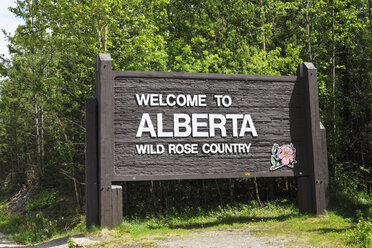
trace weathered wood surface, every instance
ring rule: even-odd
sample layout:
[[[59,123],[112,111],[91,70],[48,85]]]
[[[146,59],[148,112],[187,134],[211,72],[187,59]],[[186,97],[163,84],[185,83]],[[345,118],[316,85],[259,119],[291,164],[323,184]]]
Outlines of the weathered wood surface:
[[[306,63],[300,65],[297,77],[277,76],[225,75],[219,74],[111,71],[112,60],[108,54],[99,54],[97,58],[96,71],[97,127],[89,123],[95,118],[92,114],[93,104],[87,104],[87,165],[93,168],[95,158],[97,165],[99,201],[99,225],[112,226],[122,221],[122,188],[111,184],[119,181],[218,178],[298,176],[299,207],[301,212],[310,212],[319,213],[328,208],[329,201],[328,186],[329,188],[325,130],[319,120],[319,112],[316,70],[312,64]],[[259,136],[254,138],[249,134],[243,137],[232,137],[231,120],[226,123],[227,137],[221,138],[218,131],[216,137],[204,138],[152,138],[147,134],[139,138],[135,137],[143,113],[149,113],[156,127],[156,113],[163,113],[164,131],[171,131],[173,127],[173,113],[194,114],[250,114]],[[207,95],[207,107],[154,107],[138,106],[135,97],[135,93],[140,94],[188,94],[192,95],[201,94]],[[156,155],[138,155],[135,146],[137,144],[164,144],[166,149],[168,144],[199,143],[198,154],[179,154],[171,155],[167,153]],[[293,143],[297,153],[295,168],[291,169],[284,167],[274,171],[269,171],[272,145],[276,143],[280,145]],[[246,154],[203,154],[199,148],[206,143],[251,143],[250,152]],[[232,99],[232,105],[228,108],[216,106],[213,95],[229,95]],[[87,172],[87,187],[95,184],[90,181],[95,169]],[[94,217],[89,217],[89,221],[94,222]],[[94,133],[95,127],[99,131]]]
[[[288,81],[283,81],[281,77],[264,77],[265,81],[259,77],[252,78],[241,75],[235,75],[235,80],[225,80],[231,75],[211,75],[209,79],[187,79],[176,73],[170,75],[166,73],[161,74],[155,73],[156,78],[127,78],[117,72],[114,84],[114,180],[136,180],[157,179],[208,178],[214,174],[213,178],[224,177],[244,177],[248,174],[258,176],[291,176],[308,174],[304,157],[304,144],[306,135],[304,105],[304,86],[294,77],[285,77]],[[191,113],[237,114],[250,114],[252,118],[259,137],[253,137],[249,134],[244,137],[232,137],[232,132],[227,122],[227,137],[221,138],[219,132],[214,138],[151,138],[147,133],[140,138],[135,137],[141,118],[143,113],[149,113],[156,126],[156,113],[163,113],[164,131],[173,131],[173,113]],[[169,94],[203,94],[207,95],[207,107],[178,107],[138,106],[134,95],[147,93],[161,94],[165,96]],[[155,155],[137,155],[135,144],[164,144],[166,148],[168,143],[199,143],[199,154],[190,155],[184,154],[169,155],[167,151],[163,154]],[[297,163],[294,170],[283,167],[279,171],[273,172],[269,171],[271,154],[271,149],[274,143],[281,145],[293,143],[297,150]],[[252,143],[249,154],[202,154],[200,146],[205,143]],[[213,95],[230,95],[233,103],[230,107],[217,107]],[[124,72],[121,74],[133,76],[134,72]],[[197,78],[207,74],[198,74]],[[168,78],[161,78],[162,74]]]
[[[318,89],[317,78],[317,73],[316,69],[312,63],[305,63],[300,66],[298,72],[299,76],[303,82],[305,88],[304,92],[305,102],[305,108],[306,138],[305,147],[307,151],[305,154],[305,158],[308,162],[308,169],[309,173],[307,176],[298,180],[299,195],[298,193],[300,211],[306,213],[312,213],[319,214],[329,207],[329,187],[327,154],[325,130],[323,126],[320,122],[319,111]]]
[[[97,126],[97,103],[96,99],[87,99],[86,102],[86,167],[86,185],[85,183],[86,191],[86,223],[87,227],[99,224],[99,217],[98,180],[97,147],[97,135],[98,131]]]
[[[121,224],[121,223],[123,219],[123,205],[122,186],[114,185],[112,185],[111,188],[111,192],[112,196],[111,200],[112,218],[112,226],[116,225]]]
[[[114,139],[113,130],[113,82],[111,66],[112,66],[112,61],[109,54],[99,54],[97,57],[96,68],[96,97],[98,104],[98,156],[99,192],[99,209],[100,225],[105,226],[113,226],[112,195],[111,187],[112,183],[113,167],[113,143]]]

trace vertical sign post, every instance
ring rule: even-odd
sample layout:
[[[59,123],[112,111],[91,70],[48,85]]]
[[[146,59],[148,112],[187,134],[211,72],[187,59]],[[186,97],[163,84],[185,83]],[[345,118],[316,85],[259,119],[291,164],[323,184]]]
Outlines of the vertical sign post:
[[[98,193],[98,175],[97,152],[97,135],[98,131],[97,124],[97,103],[96,99],[87,99],[86,102],[86,168],[85,173],[86,179],[86,226],[98,225],[99,223]]]
[[[98,201],[99,224],[103,226],[112,226],[118,224],[122,221],[122,190],[121,186],[112,185],[113,167],[113,144],[114,140],[113,121],[113,90],[112,61],[109,54],[100,54],[97,56],[96,67],[96,98],[98,102],[98,147],[97,152],[99,184],[98,191],[99,198]]]
[[[300,213],[320,213],[328,208],[328,172],[325,130],[320,122],[316,70],[310,62],[299,65],[298,76],[225,75],[219,74],[118,71],[111,70],[112,62],[110,54],[98,54],[96,65],[96,100],[87,101],[87,166],[87,225],[98,224],[105,226],[112,226],[122,221],[122,188],[113,183],[127,181],[259,177],[298,177],[298,194]]]
[[[325,129],[320,121],[319,112],[318,87],[317,82],[317,74],[316,69],[312,63],[306,63],[299,65],[298,75],[303,81],[305,89],[305,100],[306,122],[306,140],[307,154],[306,159],[308,160],[309,168],[309,177],[298,177],[298,189],[299,207],[301,212],[315,213],[318,214],[329,208],[329,190],[328,167]]]

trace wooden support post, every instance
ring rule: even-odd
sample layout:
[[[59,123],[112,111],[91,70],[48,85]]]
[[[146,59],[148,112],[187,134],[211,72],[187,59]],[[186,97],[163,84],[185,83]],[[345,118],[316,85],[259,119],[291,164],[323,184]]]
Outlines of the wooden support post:
[[[312,192],[311,181],[310,177],[300,177],[297,179],[298,185],[298,199],[299,209],[301,213],[313,213],[313,202],[314,200],[312,196],[313,194]]]
[[[322,146],[320,157],[320,165],[322,165],[318,168],[317,175],[317,176],[319,183],[316,183],[316,190],[318,191],[319,197],[321,197],[322,198],[317,206],[318,209],[317,212],[321,212],[324,210],[329,209],[330,205],[329,184],[329,177],[328,164],[327,149],[326,134],[326,130],[322,123],[320,121],[320,135],[319,139],[321,143],[321,148]]]
[[[113,85],[114,81],[112,69],[112,60],[109,54],[100,54],[97,56],[96,67],[96,96],[98,103],[98,160],[99,182],[99,211],[100,225],[110,227],[121,222],[122,220],[122,203],[120,203],[120,209],[118,201],[122,201],[121,191],[121,187],[112,186],[112,181],[114,165],[114,146],[113,113],[114,109],[113,104]],[[113,206],[115,206],[115,213],[113,207]]]
[[[300,65],[298,72],[298,76],[302,79],[305,88],[304,92],[306,123],[307,123],[306,130],[306,155],[305,157],[308,169],[309,175],[308,177],[300,177],[298,180],[298,192],[300,213],[312,213],[319,214],[328,208],[329,197],[328,192],[329,183],[328,180],[328,172],[327,155],[325,135],[325,130],[323,126],[320,122],[319,113],[319,106],[317,80],[317,74],[316,69],[312,63],[305,63]]]
[[[98,195],[98,177],[97,154],[97,103],[96,99],[87,99],[86,102],[86,172],[85,170],[86,176],[86,223],[87,227],[99,224]]]
[[[122,222],[123,216],[123,203],[122,190],[122,186],[114,185],[111,186],[112,199],[112,203],[113,215],[112,224],[115,225],[119,224]]]

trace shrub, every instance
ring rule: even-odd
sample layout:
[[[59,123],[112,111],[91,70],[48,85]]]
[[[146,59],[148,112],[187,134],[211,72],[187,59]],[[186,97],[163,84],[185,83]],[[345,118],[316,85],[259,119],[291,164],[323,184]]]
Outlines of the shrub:
[[[350,244],[354,244],[358,246],[359,247],[371,247],[372,243],[372,222],[368,220],[362,219],[360,219],[354,228],[349,231],[345,234],[346,242]]]

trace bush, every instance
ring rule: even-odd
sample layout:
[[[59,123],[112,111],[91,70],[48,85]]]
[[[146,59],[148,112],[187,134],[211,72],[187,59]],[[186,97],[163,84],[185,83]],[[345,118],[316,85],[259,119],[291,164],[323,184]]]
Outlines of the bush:
[[[27,243],[35,243],[43,241],[49,238],[56,232],[57,222],[56,220],[50,220],[41,213],[35,214],[37,215],[31,214],[27,214],[25,220],[24,224],[20,225],[18,231],[14,234],[13,238],[15,241]]]
[[[349,231],[345,234],[346,242],[350,244],[354,244],[358,246],[359,247],[371,247],[372,245],[372,222],[368,220],[362,219],[360,219],[354,228]]]

